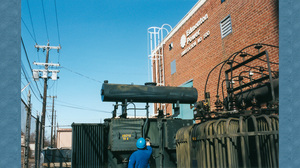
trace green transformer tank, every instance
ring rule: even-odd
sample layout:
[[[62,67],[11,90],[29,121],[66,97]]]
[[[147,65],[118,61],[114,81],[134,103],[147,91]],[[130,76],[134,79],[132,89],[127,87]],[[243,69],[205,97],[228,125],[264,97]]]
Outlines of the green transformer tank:
[[[137,139],[143,136],[143,131],[145,131],[144,135],[150,139],[153,151],[152,156],[150,159],[150,167],[176,167],[177,162],[176,157],[176,144],[175,137],[176,133],[180,128],[191,125],[193,124],[193,120],[188,120],[169,118],[148,118],[148,123],[146,118],[112,118],[110,119],[106,119],[103,124],[73,124],[72,127],[73,131],[72,138],[72,168],[89,167],[101,168],[103,167],[120,168],[127,167],[130,155],[137,150],[136,143]]]

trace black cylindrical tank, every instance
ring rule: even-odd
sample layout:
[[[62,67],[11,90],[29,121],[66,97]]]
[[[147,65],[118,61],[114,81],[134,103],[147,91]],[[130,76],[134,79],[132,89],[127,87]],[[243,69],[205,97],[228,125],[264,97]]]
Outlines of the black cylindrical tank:
[[[266,84],[258,86],[252,89],[247,90],[243,92],[237,94],[236,93],[237,103],[239,107],[243,99],[244,99],[246,106],[244,107],[249,107],[253,104],[251,102],[253,98],[254,95],[259,104],[268,102],[272,100],[272,93],[271,85],[270,83],[266,83]],[[278,100],[279,96],[279,79],[273,79],[274,95],[276,100]]]
[[[196,88],[181,87],[159,86],[155,86],[133,85],[117,84],[113,84],[103,83],[101,91],[101,95],[102,101],[119,102],[124,102],[126,98],[128,102],[132,101],[133,102],[138,102],[161,103],[175,103],[178,101],[183,104],[191,104],[197,101],[198,94]]]

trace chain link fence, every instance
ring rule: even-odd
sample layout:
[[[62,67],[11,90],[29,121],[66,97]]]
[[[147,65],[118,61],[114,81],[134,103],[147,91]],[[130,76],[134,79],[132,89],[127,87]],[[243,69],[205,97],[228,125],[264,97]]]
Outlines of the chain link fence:
[[[21,168],[31,168],[66,167],[71,167],[71,149],[57,149],[57,126],[53,125],[53,127],[49,126],[50,125],[45,125],[45,136],[44,140],[43,149],[41,142],[42,142],[41,133],[41,120],[39,115],[34,116],[31,112],[31,106],[30,101],[26,102],[21,98]],[[46,122],[52,123],[56,122],[51,121],[52,115],[46,115]]]
[[[21,106],[21,167],[26,168],[33,168],[40,167],[36,165],[38,165],[40,155],[39,154],[39,138],[40,122],[38,114],[37,116],[32,115],[30,109],[30,105],[26,104],[23,100]]]

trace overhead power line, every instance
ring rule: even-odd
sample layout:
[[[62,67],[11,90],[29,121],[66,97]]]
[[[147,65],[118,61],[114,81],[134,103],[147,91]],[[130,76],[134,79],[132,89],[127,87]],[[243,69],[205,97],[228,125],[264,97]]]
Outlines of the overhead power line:
[[[59,100],[55,100],[58,102],[60,102],[64,104],[65,106],[65,104],[70,106],[82,108],[86,109],[90,109],[92,108],[81,106],[76,105],[78,104],[74,104],[67,102]],[[93,109],[93,110],[97,110],[98,109]],[[98,110],[98,111],[99,111],[100,110]]]
[[[71,125],[59,125],[57,126],[52,126],[55,127],[71,127]],[[44,127],[53,127],[50,125],[46,126]]]
[[[27,0],[27,4],[29,12],[31,23],[32,28],[34,37],[35,40],[34,40],[37,44],[36,37],[34,29],[32,17],[30,8],[29,3],[29,1]]]
[[[63,68],[71,72],[86,78],[94,81],[102,84],[103,82],[100,81],[87,76],[80,73],[74,71],[68,68],[62,66],[61,68]]]
[[[25,54],[27,61],[31,71],[32,73],[32,68],[30,64],[30,63],[26,49],[25,45],[21,36],[21,41]],[[38,86],[36,81],[34,81],[36,85],[38,91],[41,97],[42,97],[41,93]]]
[[[48,85],[48,90],[52,89],[54,85],[57,81],[55,81],[55,83],[54,81],[50,87]],[[54,91],[53,90],[52,95],[54,95]]]
[[[25,97],[24,92],[21,92],[21,99],[24,98],[22,99],[28,101],[26,99],[26,95]],[[24,86],[26,85],[21,81],[21,82],[23,85]],[[26,103],[25,102],[25,104],[26,104]]]
[[[81,110],[92,111],[104,113],[108,113],[111,114],[111,112],[107,111],[100,110],[87,108],[77,107],[79,106],[73,106],[67,105],[56,103],[56,105],[70,108]]]
[[[26,73],[27,75],[27,73],[24,67],[24,66],[22,62],[22,67],[21,68],[23,72],[25,78],[28,83],[30,82],[30,81],[27,76]],[[32,87],[31,86],[30,84],[29,86],[31,89],[33,93],[37,100],[41,102],[37,96],[36,95]]]
[[[58,37],[59,45],[61,45],[60,38],[59,28],[58,19],[57,9],[56,0],[54,0],[55,9],[56,21],[57,29]],[[60,53],[58,53],[58,64],[60,61]]]
[[[50,118],[49,119],[50,115],[46,115],[49,122],[50,123],[51,123],[51,119]]]
[[[21,20],[25,27],[28,32],[33,40],[37,43],[36,39],[34,38],[27,26],[22,17],[21,16]]]
[[[59,44],[62,44],[60,43],[60,39],[59,28],[58,23],[57,10],[56,0],[54,0],[55,8],[56,19],[57,27],[58,36]]]
[[[45,24],[47,36],[48,41],[49,41],[49,37],[47,25],[46,17],[45,13],[43,0],[41,0],[42,4],[43,13],[44,17]]]
[[[25,54],[28,64],[31,70],[32,70],[32,68],[29,60],[25,46],[23,40],[21,36],[21,41]]]

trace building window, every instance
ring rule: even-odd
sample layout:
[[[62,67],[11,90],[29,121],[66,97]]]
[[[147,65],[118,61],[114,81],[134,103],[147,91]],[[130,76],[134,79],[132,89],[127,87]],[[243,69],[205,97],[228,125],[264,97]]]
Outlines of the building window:
[[[227,17],[226,17],[220,22],[221,34],[222,39],[232,32],[232,27],[231,18],[229,14]]]
[[[175,118],[188,119],[193,119],[194,117],[193,109],[191,109],[189,104],[180,104],[180,114]],[[190,80],[179,86],[182,87],[193,87],[193,79]],[[171,114],[174,114],[174,112],[172,111],[173,113]]]
[[[171,75],[175,73],[176,71],[176,60],[175,60],[171,62]]]
[[[172,50],[173,46],[173,42],[169,44],[169,51]]]

